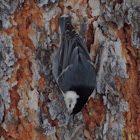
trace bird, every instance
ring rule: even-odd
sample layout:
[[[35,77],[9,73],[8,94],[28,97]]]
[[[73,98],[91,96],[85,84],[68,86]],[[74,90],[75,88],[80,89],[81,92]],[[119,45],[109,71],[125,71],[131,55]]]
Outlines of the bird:
[[[61,33],[61,39],[59,48],[55,53],[52,65],[52,72],[55,80],[58,85],[58,86],[63,94],[66,107],[69,113],[70,114],[75,115],[81,111],[84,106],[87,102],[90,96],[93,92],[96,86],[96,70],[92,61],[91,60],[89,53],[87,49],[86,45],[78,33],[77,34],[71,22],[71,17],[68,15],[63,15],[58,18],[58,21]]]

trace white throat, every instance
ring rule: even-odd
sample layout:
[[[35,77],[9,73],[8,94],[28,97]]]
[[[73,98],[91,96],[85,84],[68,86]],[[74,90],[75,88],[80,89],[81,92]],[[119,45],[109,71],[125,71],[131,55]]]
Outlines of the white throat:
[[[65,97],[68,99],[75,99],[79,98],[79,97],[75,91],[68,91],[65,93]]]
[[[78,97],[79,99],[79,97],[75,91],[68,91],[64,94],[64,98],[66,105],[67,108],[69,113],[73,113],[72,112],[76,104],[77,100]]]

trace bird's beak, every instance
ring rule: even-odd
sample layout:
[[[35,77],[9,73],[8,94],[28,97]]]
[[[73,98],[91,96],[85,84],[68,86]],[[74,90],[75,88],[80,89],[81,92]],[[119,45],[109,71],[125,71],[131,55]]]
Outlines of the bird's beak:
[[[75,114],[73,114],[71,113],[70,115],[74,122],[74,120]]]
[[[70,115],[67,126],[68,128],[69,129],[70,129],[73,121],[73,114],[70,114]]]

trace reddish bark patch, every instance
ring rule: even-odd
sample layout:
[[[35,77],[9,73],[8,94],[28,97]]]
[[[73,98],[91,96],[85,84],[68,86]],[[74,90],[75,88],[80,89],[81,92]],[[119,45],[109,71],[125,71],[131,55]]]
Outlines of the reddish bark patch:
[[[94,44],[94,32],[93,34],[94,29],[93,28],[93,24],[91,24],[93,23],[89,24],[89,28],[87,32],[87,47],[89,51],[90,49],[90,45],[93,44]]]
[[[52,35],[53,34],[55,33],[53,32],[58,32],[59,25],[58,22],[58,18],[60,15],[60,13],[59,13],[53,18],[52,19],[50,22]]]
[[[45,83],[45,79],[44,78],[40,78],[38,82],[38,84],[41,90],[43,91],[45,89],[44,85]]]
[[[102,126],[104,121],[105,121],[106,111],[106,106],[103,105],[103,103],[102,96],[98,95],[95,99],[91,98],[90,99],[88,103],[84,108],[82,111],[85,122],[85,127],[86,131],[85,129],[86,135],[87,133],[89,138],[89,134],[86,132],[89,131],[90,133],[91,129],[94,135],[95,129],[95,127],[98,126]],[[90,128],[90,132],[89,130]],[[93,138],[91,139],[93,140]]]
[[[3,128],[4,127],[0,126],[0,136],[2,136],[7,140],[20,140],[18,139],[25,140],[31,140],[35,139],[44,140],[50,140],[52,139],[48,136],[43,135],[42,132],[37,131],[36,124],[33,124],[36,122],[31,122],[30,123],[28,119],[22,117],[22,113],[21,110],[18,110],[18,104],[20,100],[20,95],[19,97],[18,89],[22,88],[25,92],[25,94],[28,94],[28,90],[27,92],[26,89],[31,89],[32,91],[31,83],[32,85],[32,73],[31,68],[32,64],[30,56],[35,50],[35,48],[29,36],[30,32],[32,36],[32,23],[36,24],[37,28],[42,28],[43,24],[43,10],[40,9],[33,0],[25,0],[23,7],[15,12],[14,17],[13,19],[10,19],[11,24],[15,23],[13,24],[15,25],[8,29],[4,29],[4,31],[8,33],[10,35],[12,35],[14,49],[15,55],[17,59],[15,66],[16,71],[13,72],[11,78],[8,79],[8,81],[11,85],[14,81],[17,81],[17,84],[11,89],[10,94],[11,99],[10,108],[9,112],[13,112],[13,115],[10,116],[13,117],[10,122],[6,122],[7,129],[7,133]],[[36,113],[32,110],[30,109],[28,110],[33,116],[30,117],[37,117]],[[39,84],[40,82],[41,89],[43,89],[43,83],[44,83],[43,79],[40,79]],[[4,112],[7,114],[8,110]]]
[[[124,24],[124,27],[119,30],[118,31],[118,37],[120,38],[122,45],[122,52],[126,59],[127,71],[127,75],[128,73],[129,77],[125,83],[123,83],[118,79],[120,78],[116,77],[116,82],[118,89],[123,95],[125,99],[128,103],[129,107],[129,112],[124,113],[124,117],[126,124],[125,128],[124,129],[124,139],[126,139],[139,140],[140,136],[140,96],[140,92],[138,84],[139,82],[140,63],[140,59],[138,59],[138,50],[131,45],[131,41],[132,27],[131,25]]]

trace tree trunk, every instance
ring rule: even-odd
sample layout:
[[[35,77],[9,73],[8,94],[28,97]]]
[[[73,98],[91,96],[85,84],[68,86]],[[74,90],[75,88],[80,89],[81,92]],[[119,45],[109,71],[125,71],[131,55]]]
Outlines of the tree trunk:
[[[5,0],[0,0],[0,140],[123,140],[140,140],[140,1],[136,0],[116,0],[112,1],[108,0],[25,0],[15,0],[11,1]],[[52,56],[59,46],[60,40],[60,32],[58,26],[58,17],[64,14],[69,14],[72,19],[72,23],[77,32],[84,38],[86,35],[87,46],[97,71],[97,80],[96,89],[83,109],[81,113],[77,114],[69,127],[67,127],[69,116],[65,106],[64,99],[55,82],[52,75]]]

